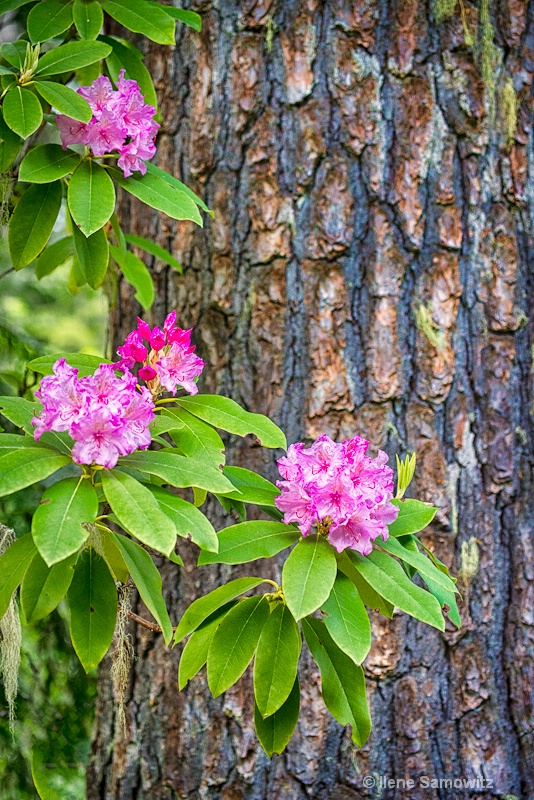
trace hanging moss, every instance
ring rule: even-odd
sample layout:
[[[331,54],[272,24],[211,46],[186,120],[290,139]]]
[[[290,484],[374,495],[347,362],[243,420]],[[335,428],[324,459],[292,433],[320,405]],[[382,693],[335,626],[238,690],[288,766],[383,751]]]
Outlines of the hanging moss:
[[[123,586],[120,590],[120,598],[115,633],[115,645],[111,655],[112,663],[110,673],[112,681],[115,701],[117,705],[117,726],[126,729],[126,720],[124,708],[124,703],[130,670],[134,655],[131,635],[127,632],[128,614],[131,607],[130,586]]]
[[[482,79],[487,89],[491,116],[494,117],[495,105],[496,75],[500,60],[500,53],[494,42],[494,36],[495,32],[491,19],[489,5],[489,0],[481,0],[480,5],[480,19],[478,33],[478,57]]]
[[[0,620],[0,671],[4,687],[5,696],[8,704],[9,724],[10,732],[14,737],[15,703],[18,691],[18,677],[20,668],[22,635],[20,617],[16,600],[14,594],[4,615]],[[0,556],[15,540],[15,532],[0,523]]]
[[[504,127],[506,146],[511,147],[513,143],[517,126],[517,98],[512,79],[508,76],[504,82],[501,94],[501,105],[500,103],[501,117]]]

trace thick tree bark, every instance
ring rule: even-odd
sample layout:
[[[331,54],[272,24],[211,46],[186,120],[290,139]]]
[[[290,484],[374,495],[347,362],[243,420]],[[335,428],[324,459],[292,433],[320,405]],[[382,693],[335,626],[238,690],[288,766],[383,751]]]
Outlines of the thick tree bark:
[[[337,440],[358,433],[391,453],[417,449],[416,495],[440,507],[424,541],[461,576],[463,627],[440,633],[402,615],[373,619],[374,645],[365,665],[375,729],[362,752],[323,709],[317,672],[308,656],[302,661],[303,705],[297,732],[285,755],[268,760],[255,740],[250,676],[214,702],[201,675],[180,695],[175,684],[179,649],[167,653],[159,636],[131,624],[137,653],[128,694],[126,731],[117,728],[107,669],[102,670],[88,797],[94,800],[164,799],[271,800],[386,798],[534,797],[534,510],[532,502],[533,388],[534,141],[531,124],[534,63],[534,4],[525,0],[501,0],[491,11],[501,65],[495,69],[496,95],[483,83],[473,48],[466,46],[460,4],[449,21],[438,26],[428,3],[421,0],[245,0],[238,2],[215,1],[197,5],[204,18],[203,34],[181,30],[175,51],[150,47],[147,60],[160,92],[163,124],[158,161],[202,194],[216,214],[203,230],[150,213],[130,198],[123,198],[122,219],[132,232],[153,236],[172,249],[185,266],[183,278],[157,262],[152,265],[158,292],[152,322],[176,306],[182,326],[194,325],[200,354],[207,360],[203,387],[230,395],[250,409],[274,416],[292,441],[326,432]],[[185,570],[164,567],[167,602],[175,622],[191,600],[240,570],[195,568],[192,550]],[[110,330],[115,345],[132,328],[137,308],[129,288],[122,283]],[[275,476],[274,457],[251,444],[231,441],[229,459]],[[444,790],[419,785],[421,779],[490,779],[494,789]],[[363,777],[374,773],[417,782],[410,790],[365,788]],[[506,127],[514,124],[503,89],[507,76],[514,82],[518,114],[512,142]],[[476,33],[478,8],[465,0],[465,24]],[[263,562],[247,572],[275,576],[277,566]],[[228,522],[214,510],[219,525]]]

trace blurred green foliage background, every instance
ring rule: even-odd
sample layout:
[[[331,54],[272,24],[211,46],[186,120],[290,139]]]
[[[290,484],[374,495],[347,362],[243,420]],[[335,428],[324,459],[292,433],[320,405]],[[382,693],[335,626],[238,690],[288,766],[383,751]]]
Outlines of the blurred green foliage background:
[[[86,676],[73,651],[68,634],[67,611],[63,602],[56,612],[36,625],[23,626],[23,644],[14,739],[9,730],[7,707],[0,681],[0,800],[37,800],[31,772],[32,753],[37,754],[49,790],[49,797],[64,800],[82,800],[85,796],[84,770],[89,757],[96,688],[96,673]],[[37,386],[38,376],[26,370],[26,362],[39,355],[60,352],[83,352],[104,355],[108,306],[103,292],[95,292],[86,287],[73,294],[67,289],[69,264],[38,281],[31,266],[19,272],[12,271],[4,248],[0,254],[0,394],[29,396]],[[34,486],[0,500],[0,521],[21,535],[30,530],[31,518],[44,487]],[[1,428],[9,431],[13,429],[9,422],[0,417]]]

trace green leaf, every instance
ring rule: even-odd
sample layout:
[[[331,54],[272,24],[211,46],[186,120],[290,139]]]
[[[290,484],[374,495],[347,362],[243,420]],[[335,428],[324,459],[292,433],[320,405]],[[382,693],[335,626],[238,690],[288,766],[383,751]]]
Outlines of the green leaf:
[[[282,573],[282,585],[285,599],[287,604],[294,616],[298,620],[312,613],[323,605],[329,596],[336,577],[337,563],[334,549],[323,536],[310,535],[301,540],[290,554],[284,565]]]
[[[194,601],[185,612],[175,632],[175,643],[179,643],[188,635],[194,631],[213,613],[230,601],[263,583],[265,579],[256,577],[244,577],[232,581],[214,590],[208,594]]]
[[[30,264],[40,253],[48,242],[61,207],[62,193],[61,183],[56,181],[48,184],[32,184],[24,193],[20,199],[11,218],[8,233],[9,250],[14,268],[18,270]]]
[[[72,118],[86,123],[90,121],[92,117],[92,111],[87,101],[71,88],[55,82],[42,80],[44,81],[35,81],[35,89],[47,103],[60,113]]]
[[[395,556],[414,567],[420,574],[424,578],[428,577],[439,585],[445,590],[452,593],[457,592],[454,582],[445,574],[438,569],[427,557],[416,550],[408,549],[401,544],[397,539],[391,537],[385,542],[380,542],[380,547]]]
[[[22,145],[20,137],[11,130],[7,125],[4,120],[2,109],[0,107],[0,173],[5,172],[11,165],[19,153]]]
[[[462,625],[461,617],[458,609],[456,595],[452,592],[445,590],[442,586],[426,576],[422,577],[427,586],[429,591],[438,601],[451,621],[460,629]]]
[[[125,537],[114,533],[113,538],[120,550],[133,580],[144,603],[161,628],[164,638],[165,644],[169,644],[172,639],[173,633],[172,626],[162,594],[162,581],[161,576],[150,556],[142,547]]]
[[[81,524],[93,522],[98,512],[98,498],[92,485],[87,479],[73,477],[64,479],[54,484],[45,491],[32,520],[32,534],[36,545],[42,557],[49,567],[79,550],[90,534]]]
[[[155,243],[143,237],[130,234],[126,234],[125,239],[127,242],[145,251],[182,273],[183,271],[181,264],[166,250]]]
[[[352,739],[360,748],[365,744],[371,729],[371,723],[367,701],[364,671],[337,647],[322,621],[310,617],[303,620],[302,625],[307,644],[321,672],[322,694],[326,705],[332,715],[343,725],[350,724],[352,728]]]
[[[104,17],[100,3],[95,0],[74,0],[73,9],[73,17],[75,25],[81,39],[88,40],[93,40],[97,38],[103,26]]]
[[[297,671],[302,642],[298,626],[286,605],[280,604],[274,608],[264,626],[258,644],[254,667],[254,691],[257,708],[263,717],[268,717],[277,711],[285,702],[291,693],[297,676]]]
[[[75,251],[86,281],[92,289],[97,289],[102,283],[104,279],[108,268],[109,256],[108,239],[102,227],[91,235],[87,237],[74,225],[72,227]]]
[[[3,15],[9,11],[14,10],[33,1],[34,0],[0,0],[0,15]]]
[[[348,577],[338,571],[329,599],[322,605],[322,609],[326,614],[324,621],[329,632],[338,647],[350,657],[356,664],[361,664],[367,656],[371,646],[371,628],[368,616],[363,602],[355,586]]]
[[[69,759],[69,747],[55,748],[53,752],[53,761],[51,761],[51,752],[46,741],[42,742],[36,738],[32,739],[31,757],[31,773],[37,796],[42,800],[58,800],[58,786],[65,787],[71,787],[79,782],[79,764]],[[66,793],[62,791],[64,798]]]
[[[19,70],[22,70],[28,50],[29,44],[26,40],[16,40],[18,41],[4,43],[0,47],[0,56],[6,60]]]
[[[89,41],[72,41],[46,52],[39,61],[36,73],[40,77],[70,72],[89,65],[106,57],[111,51],[111,47],[105,43]]]
[[[72,582],[67,595],[67,601],[70,613],[70,632],[73,646],[86,672],[98,665],[110,647],[114,634],[118,603],[117,591],[114,580],[104,559],[96,553],[92,547],[82,552],[77,562]]]
[[[115,580],[123,584],[127,584],[129,577],[129,571],[121,550],[114,539],[114,534],[110,531],[101,531],[102,551],[107,564]]]
[[[179,220],[190,220],[202,227],[202,219],[196,205],[186,193],[169,184],[160,177],[149,171],[143,176],[136,174],[126,179],[118,169],[109,170],[114,179],[121,187],[144,203],[155,209],[162,211],[170,217]]]
[[[399,514],[396,520],[388,527],[390,535],[397,537],[402,535],[419,532],[425,528],[432,520],[436,514],[437,508],[417,500],[410,499],[406,500],[399,500],[395,499],[391,502],[399,508]]]
[[[68,261],[72,256],[74,248],[73,240],[73,236],[67,236],[49,245],[36,260],[35,265],[36,276],[39,280],[48,275],[61,265]]]
[[[439,602],[428,592],[415,585],[407,576],[399,563],[385,553],[375,550],[368,556],[364,557],[354,551],[348,555],[357,570],[372,587],[395,606],[418,619],[443,631],[445,626]]]
[[[128,475],[117,470],[102,470],[102,486],[107,499],[113,511],[126,531],[148,546],[167,555],[173,551],[176,540],[176,530],[170,518],[161,511],[155,498],[149,489]]]
[[[200,15],[194,12],[182,9],[176,8],[173,6],[161,6],[150,1],[150,5],[158,5],[158,7],[163,9],[168,15],[199,32],[202,30],[202,19]]]
[[[73,554],[66,559],[49,567],[40,555],[36,553],[23,579],[21,589],[21,603],[27,622],[33,623],[49,615],[59,604],[66,595],[73,577],[77,555]]]
[[[147,162],[147,171],[160,178],[171,186],[186,194],[196,205],[204,211],[214,217],[214,213],[209,209],[203,200],[199,197],[187,186],[169,173],[164,171],[152,162]]]
[[[210,645],[207,662],[207,672],[208,684],[213,697],[217,697],[233,685],[241,676],[253,658],[262,629],[269,616],[269,603],[264,596],[257,596],[242,600],[228,612],[216,631]]]
[[[3,104],[3,110],[4,120],[8,127],[25,140],[34,133],[39,127],[43,119],[43,114],[41,105],[36,95],[28,89],[23,88],[17,85],[12,87],[5,96]]]
[[[233,487],[220,471],[208,466],[204,463],[191,458],[178,455],[174,449],[169,448],[165,450],[136,452],[119,460],[119,466],[124,465],[132,467],[142,472],[155,475],[177,488],[196,486],[212,492],[224,494]]]
[[[143,262],[130,251],[121,251],[118,247],[111,245],[110,250],[114,259],[118,263],[125,278],[136,289],[135,298],[142,306],[147,311],[154,302],[155,292],[154,284],[151,274]]]
[[[129,42],[109,36],[100,36],[99,39],[111,46],[112,51],[105,61],[112,79],[117,84],[121,69],[124,69],[126,78],[136,80],[145,99],[146,103],[157,109],[158,105],[156,93],[151,76],[143,62],[143,57],[139,50]]]
[[[49,183],[73,172],[80,162],[80,156],[71,150],[64,150],[59,144],[44,144],[30,150],[21,162],[19,173],[19,180],[38,184]]]
[[[115,190],[112,182],[106,171],[92,159],[85,159],[75,171],[69,183],[68,192],[68,201],[69,209],[74,221],[86,237],[98,230],[109,220],[114,211],[115,205]]]
[[[17,434],[0,433],[0,456],[20,448],[34,448],[38,446],[38,444],[32,436],[24,436]]]
[[[292,736],[298,721],[300,709],[300,691],[299,682],[297,677],[288,699],[274,714],[264,719],[255,705],[254,722],[259,741],[270,759],[274,753],[280,754],[284,751]]]
[[[10,604],[13,593],[21,583],[32,560],[36,553],[36,549],[31,534],[26,534],[18,539],[10,545],[0,558],[0,618],[1,620]]]
[[[393,618],[394,606],[376,592],[355,568],[352,562],[345,551],[337,555],[338,567],[355,585],[363,601],[366,606],[379,612],[390,619]]]
[[[38,42],[44,42],[59,35],[68,29],[72,23],[72,2],[66,2],[63,0],[44,0],[33,6],[28,15],[26,23],[30,41],[34,44]]]
[[[228,466],[223,469],[223,473],[232,483],[236,487],[237,491],[226,496],[232,499],[236,499],[245,503],[252,503],[263,506],[274,506],[274,498],[280,494],[280,490],[273,484],[261,476],[249,470],[240,467]]]
[[[0,488],[0,496],[8,495],[46,478],[68,463],[72,463],[69,457],[47,448],[34,447],[36,448],[26,448],[9,453],[0,457],[0,475],[2,476]]]
[[[77,353],[59,353],[40,357],[28,362],[28,368],[43,375],[53,374],[53,366],[57,360],[64,358],[71,367],[78,369],[78,377],[83,377],[92,374],[100,364],[111,364],[109,360],[92,355]],[[0,398],[0,402],[6,398]]]
[[[215,632],[225,616],[228,612],[235,604],[233,601],[225,605],[212,614],[192,635],[186,644],[180,658],[178,676],[178,684],[180,692],[187,684],[200,670],[205,664],[207,660],[209,648]]]
[[[162,9],[158,4],[152,4],[142,0],[102,0],[102,5],[105,11],[114,19],[129,30],[137,33],[141,33],[151,40],[159,44],[174,45],[175,41],[175,23]]]
[[[192,414],[217,428],[242,436],[252,434],[256,436],[264,447],[275,448],[287,448],[286,436],[272,421],[263,415],[249,412],[240,407],[235,401],[223,396],[198,394],[194,396],[177,398],[177,403]]]
[[[217,535],[211,523],[200,510],[190,503],[164,489],[153,487],[149,487],[155,497],[161,510],[172,520],[179,536],[186,538],[190,536],[193,542],[198,545],[201,549],[216,552],[219,545]]]
[[[171,408],[164,411],[164,415],[173,418],[176,427],[171,435],[176,444],[185,455],[207,463],[217,469],[225,464],[224,443],[215,429],[182,408]]]
[[[219,551],[214,553],[202,552],[199,557],[198,564],[203,565],[211,563],[237,564],[244,563],[258,559],[272,557],[282,550],[291,546],[300,536],[300,532],[296,529],[282,523],[262,520],[254,520],[231,526],[219,531]]]
[[[37,401],[30,401],[23,398],[17,397],[1,396],[0,403],[1,414],[18,427],[22,429],[33,438],[35,428],[32,426],[31,421],[35,415],[39,413],[40,405]],[[37,441],[35,445],[37,448]]]

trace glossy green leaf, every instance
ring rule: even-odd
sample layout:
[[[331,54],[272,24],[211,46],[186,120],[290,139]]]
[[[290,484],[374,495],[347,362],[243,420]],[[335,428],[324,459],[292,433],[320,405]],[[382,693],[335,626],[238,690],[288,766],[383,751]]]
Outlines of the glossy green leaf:
[[[115,181],[125,190],[152,208],[162,211],[170,217],[179,220],[190,220],[202,227],[202,220],[196,204],[186,193],[169,184],[160,177],[149,171],[143,177],[137,173],[131,177],[125,178],[119,170],[113,168],[111,172]]]
[[[70,615],[70,632],[73,646],[86,672],[98,665],[110,647],[114,633],[118,603],[117,591],[114,580],[104,559],[96,553],[92,547],[82,552],[76,565],[74,576],[67,595],[67,599]]]
[[[114,534],[113,538],[119,548],[126,563],[132,579],[135,584],[144,603],[161,628],[165,643],[169,644],[173,635],[172,624],[170,620],[162,593],[162,580],[159,572],[149,554],[139,545],[122,535]]]
[[[30,150],[21,162],[19,173],[19,180],[34,183],[49,183],[73,172],[80,163],[80,156],[71,150],[64,150],[59,144],[44,144]]]
[[[113,257],[119,266],[126,280],[136,289],[135,298],[143,307],[146,311],[150,308],[154,301],[155,291],[153,280],[149,271],[143,262],[130,251],[123,251],[118,247],[111,245],[110,250]]]
[[[233,685],[241,676],[253,658],[262,630],[269,616],[269,603],[264,596],[243,599],[231,609],[218,627],[210,644],[207,662],[207,675],[209,688],[213,696],[217,697]]]
[[[73,477],[64,479],[54,484],[45,491],[32,520],[32,534],[36,545],[42,557],[49,567],[79,550],[90,534],[81,524],[93,522],[98,512],[98,500],[95,490],[87,479]]]
[[[445,627],[440,605],[434,596],[419,587],[410,580],[398,562],[385,553],[375,550],[368,556],[362,556],[354,551],[350,552],[350,557],[355,567],[369,584],[380,594],[401,610],[420,620],[441,630]]]
[[[35,89],[51,107],[60,113],[83,122],[89,122],[92,117],[92,111],[87,101],[71,88],[62,84],[44,80],[35,82]]]
[[[110,531],[101,531],[102,553],[115,580],[123,584],[127,584],[129,577],[129,571],[121,550],[114,539],[114,534]],[[100,502],[104,501],[103,495]]]
[[[28,52],[29,42],[21,39],[16,41],[3,43],[0,47],[0,56],[13,66],[20,70],[23,68],[27,52]]]
[[[210,645],[216,630],[229,610],[235,605],[235,602],[230,602],[212,614],[191,636],[185,646],[180,659],[178,674],[178,684],[180,692],[187,684],[200,670],[205,664],[207,660]]]
[[[161,510],[173,521],[178,535],[184,538],[189,538],[203,550],[217,552],[218,546],[218,537],[211,523],[201,511],[190,503],[164,489],[156,487],[149,487],[155,497]]]
[[[25,432],[33,437],[35,429],[31,422],[33,418],[39,411],[43,407],[36,401],[30,401],[24,398],[5,396],[0,396],[0,413],[18,427],[23,429]],[[37,441],[34,445],[37,446]]]
[[[74,249],[73,236],[66,236],[50,245],[45,248],[45,249],[37,259],[35,263],[35,268],[36,276],[39,280],[53,272],[58,267],[66,263],[72,256]]]
[[[26,139],[38,129],[42,122],[43,118],[43,114],[41,105],[36,95],[27,88],[23,88],[17,85],[12,87],[5,96],[3,103],[3,110],[4,120],[10,129],[24,139]]]
[[[9,11],[14,10],[33,1],[34,0],[0,0],[0,15],[3,15]]]
[[[114,513],[125,530],[145,544],[154,549],[167,555],[173,551],[176,539],[176,530],[170,518],[161,511],[155,498],[151,491],[132,477],[118,470],[102,470],[102,485],[107,499]]]
[[[26,23],[29,37],[32,43],[43,42],[58,36],[68,29],[72,23],[72,1],[58,0],[44,0],[33,6],[28,15]]]
[[[103,26],[104,17],[100,3],[95,0],[74,0],[73,9],[73,19],[77,30],[81,39],[88,40],[93,40],[97,38]]]
[[[390,619],[393,617],[394,607],[392,604],[376,592],[356,569],[346,551],[337,555],[338,565],[339,570],[349,578],[356,587],[364,603],[368,608],[373,609],[379,612]]]
[[[232,466],[228,466],[223,469],[223,473],[231,482],[236,487],[237,491],[226,496],[240,501],[246,503],[252,503],[263,506],[274,506],[274,498],[280,494],[280,489],[270,482],[258,474],[244,468]]]
[[[361,667],[357,665],[343,652],[336,645],[322,621],[310,617],[303,620],[302,625],[307,644],[321,672],[322,694],[326,705],[332,715],[343,725],[350,724],[352,728],[352,739],[360,748],[365,744],[371,729],[371,723],[367,701],[364,673]]]
[[[149,5],[157,5],[173,18],[192,28],[198,32],[201,32],[202,28],[202,19],[200,15],[192,11],[187,10],[165,5],[161,6],[155,2],[150,2]]]
[[[436,514],[437,508],[429,505],[418,500],[409,499],[405,500],[395,500],[391,502],[399,507],[399,514],[396,520],[388,527],[390,535],[397,537],[402,535],[419,532],[425,528],[432,520]]]
[[[257,708],[262,716],[266,717],[276,712],[285,702],[291,693],[297,676],[297,671],[302,642],[298,626],[287,606],[281,603],[274,608],[264,626],[259,641],[255,658],[254,671],[254,691]]]
[[[175,422],[174,433],[171,435],[176,444],[185,455],[204,462],[218,469],[225,464],[224,444],[216,430],[211,426],[205,423],[182,408],[167,408],[163,413]]]
[[[430,593],[437,599],[444,611],[452,622],[460,629],[462,625],[461,617],[458,609],[457,600],[455,593],[446,590],[439,584],[426,576],[422,576],[427,586]]]
[[[286,435],[269,419],[263,415],[249,412],[240,407],[235,401],[222,396],[198,394],[194,396],[183,397],[177,398],[177,403],[192,414],[217,428],[242,436],[252,434],[256,436],[264,447],[275,448],[287,448]]]
[[[141,33],[148,38],[159,44],[174,45],[175,41],[175,22],[163,10],[159,4],[149,3],[144,0],[102,0],[102,5],[105,11],[114,19],[129,30],[137,33]]]
[[[152,174],[160,178],[171,186],[186,194],[199,208],[213,216],[214,214],[208,207],[203,200],[199,197],[186,185],[169,173],[163,170],[152,162],[147,162],[147,171]]]
[[[11,165],[19,153],[22,145],[22,139],[10,129],[4,121],[2,109],[0,107],[0,173],[5,172]]]
[[[85,236],[89,236],[101,228],[110,218],[114,211],[115,205],[115,190],[112,182],[107,172],[92,159],[85,159],[76,169],[69,183],[68,192],[68,203],[70,212],[73,219]]]
[[[100,40],[110,45],[112,52],[105,60],[112,79],[117,84],[120,71],[124,68],[126,78],[136,80],[145,99],[146,103],[157,109],[158,105],[156,93],[151,76],[143,62],[143,57],[139,50],[129,42],[109,36],[100,36]]]
[[[84,41],[71,41],[47,52],[40,58],[36,72],[40,77],[71,72],[105,58],[111,51],[110,46],[102,42]]]
[[[34,447],[36,448],[26,448],[9,453],[0,457],[0,496],[5,496],[31,485],[46,478],[68,463],[72,463],[70,458],[51,449]]]
[[[330,595],[327,601],[321,606],[326,615],[324,619],[327,628],[335,643],[357,664],[361,664],[367,656],[371,646],[371,628],[366,609],[358,591],[352,581],[342,573],[338,572]]]
[[[0,433],[0,456],[21,448],[35,448],[38,444],[32,436],[24,436],[17,434]]]
[[[262,746],[269,758],[275,753],[280,754],[284,751],[292,736],[298,721],[300,710],[300,690],[298,678],[296,678],[291,692],[287,700],[276,712],[267,718],[263,718],[256,705],[255,707],[254,722],[257,735]]]
[[[102,283],[104,279],[108,268],[109,256],[108,239],[103,229],[101,228],[91,235],[87,237],[74,225],[72,227],[75,252],[87,283],[93,289],[97,289]]]
[[[334,549],[324,537],[313,535],[309,535],[298,543],[285,562],[282,573],[282,585],[286,602],[294,616],[298,620],[312,613],[323,605],[329,596],[336,577],[337,563]]]
[[[145,251],[182,273],[183,271],[181,264],[166,250],[150,240],[143,237],[130,234],[126,234],[125,239],[127,242]]]
[[[232,581],[219,587],[208,594],[194,601],[185,612],[175,632],[175,643],[179,643],[188,635],[197,629],[210,615],[229,602],[264,582],[264,578],[252,577],[244,577]]]
[[[60,210],[62,197],[61,183],[56,181],[51,183],[41,184],[32,184],[24,193],[20,199],[11,218],[8,231],[8,239],[10,254],[14,268],[18,270],[30,264],[43,250],[49,239]]]
[[[212,563],[237,564],[244,563],[258,559],[271,557],[294,544],[300,537],[300,531],[280,522],[258,520],[253,520],[228,527],[218,532],[219,549],[216,553],[202,552],[199,557],[198,564],[202,565]]]
[[[232,489],[232,484],[223,476],[222,472],[199,461],[176,454],[174,449],[169,448],[168,450],[136,452],[119,460],[119,467],[123,464],[149,474],[155,475],[177,488],[196,486],[212,492],[223,494]]]
[[[3,617],[10,604],[13,593],[21,583],[36,553],[36,549],[31,534],[27,534],[15,540],[0,557],[0,619]]]
[[[21,589],[21,603],[27,622],[35,622],[49,615],[59,604],[66,595],[73,577],[77,555],[75,554],[49,567],[38,552],[36,553],[23,579]]]
[[[449,577],[438,569],[427,557],[416,550],[408,549],[405,547],[395,538],[390,537],[386,542],[380,541],[380,547],[401,560],[415,568],[424,578],[428,577],[439,585],[445,590],[453,593],[457,591],[455,584]]]
[[[27,366],[34,371],[44,375],[53,374],[53,366],[57,360],[64,358],[71,367],[78,369],[78,377],[83,377],[92,374],[97,367],[101,364],[109,364],[113,362],[93,355],[77,353],[58,353],[56,354],[42,356],[29,362]],[[0,398],[1,403],[4,398]]]

